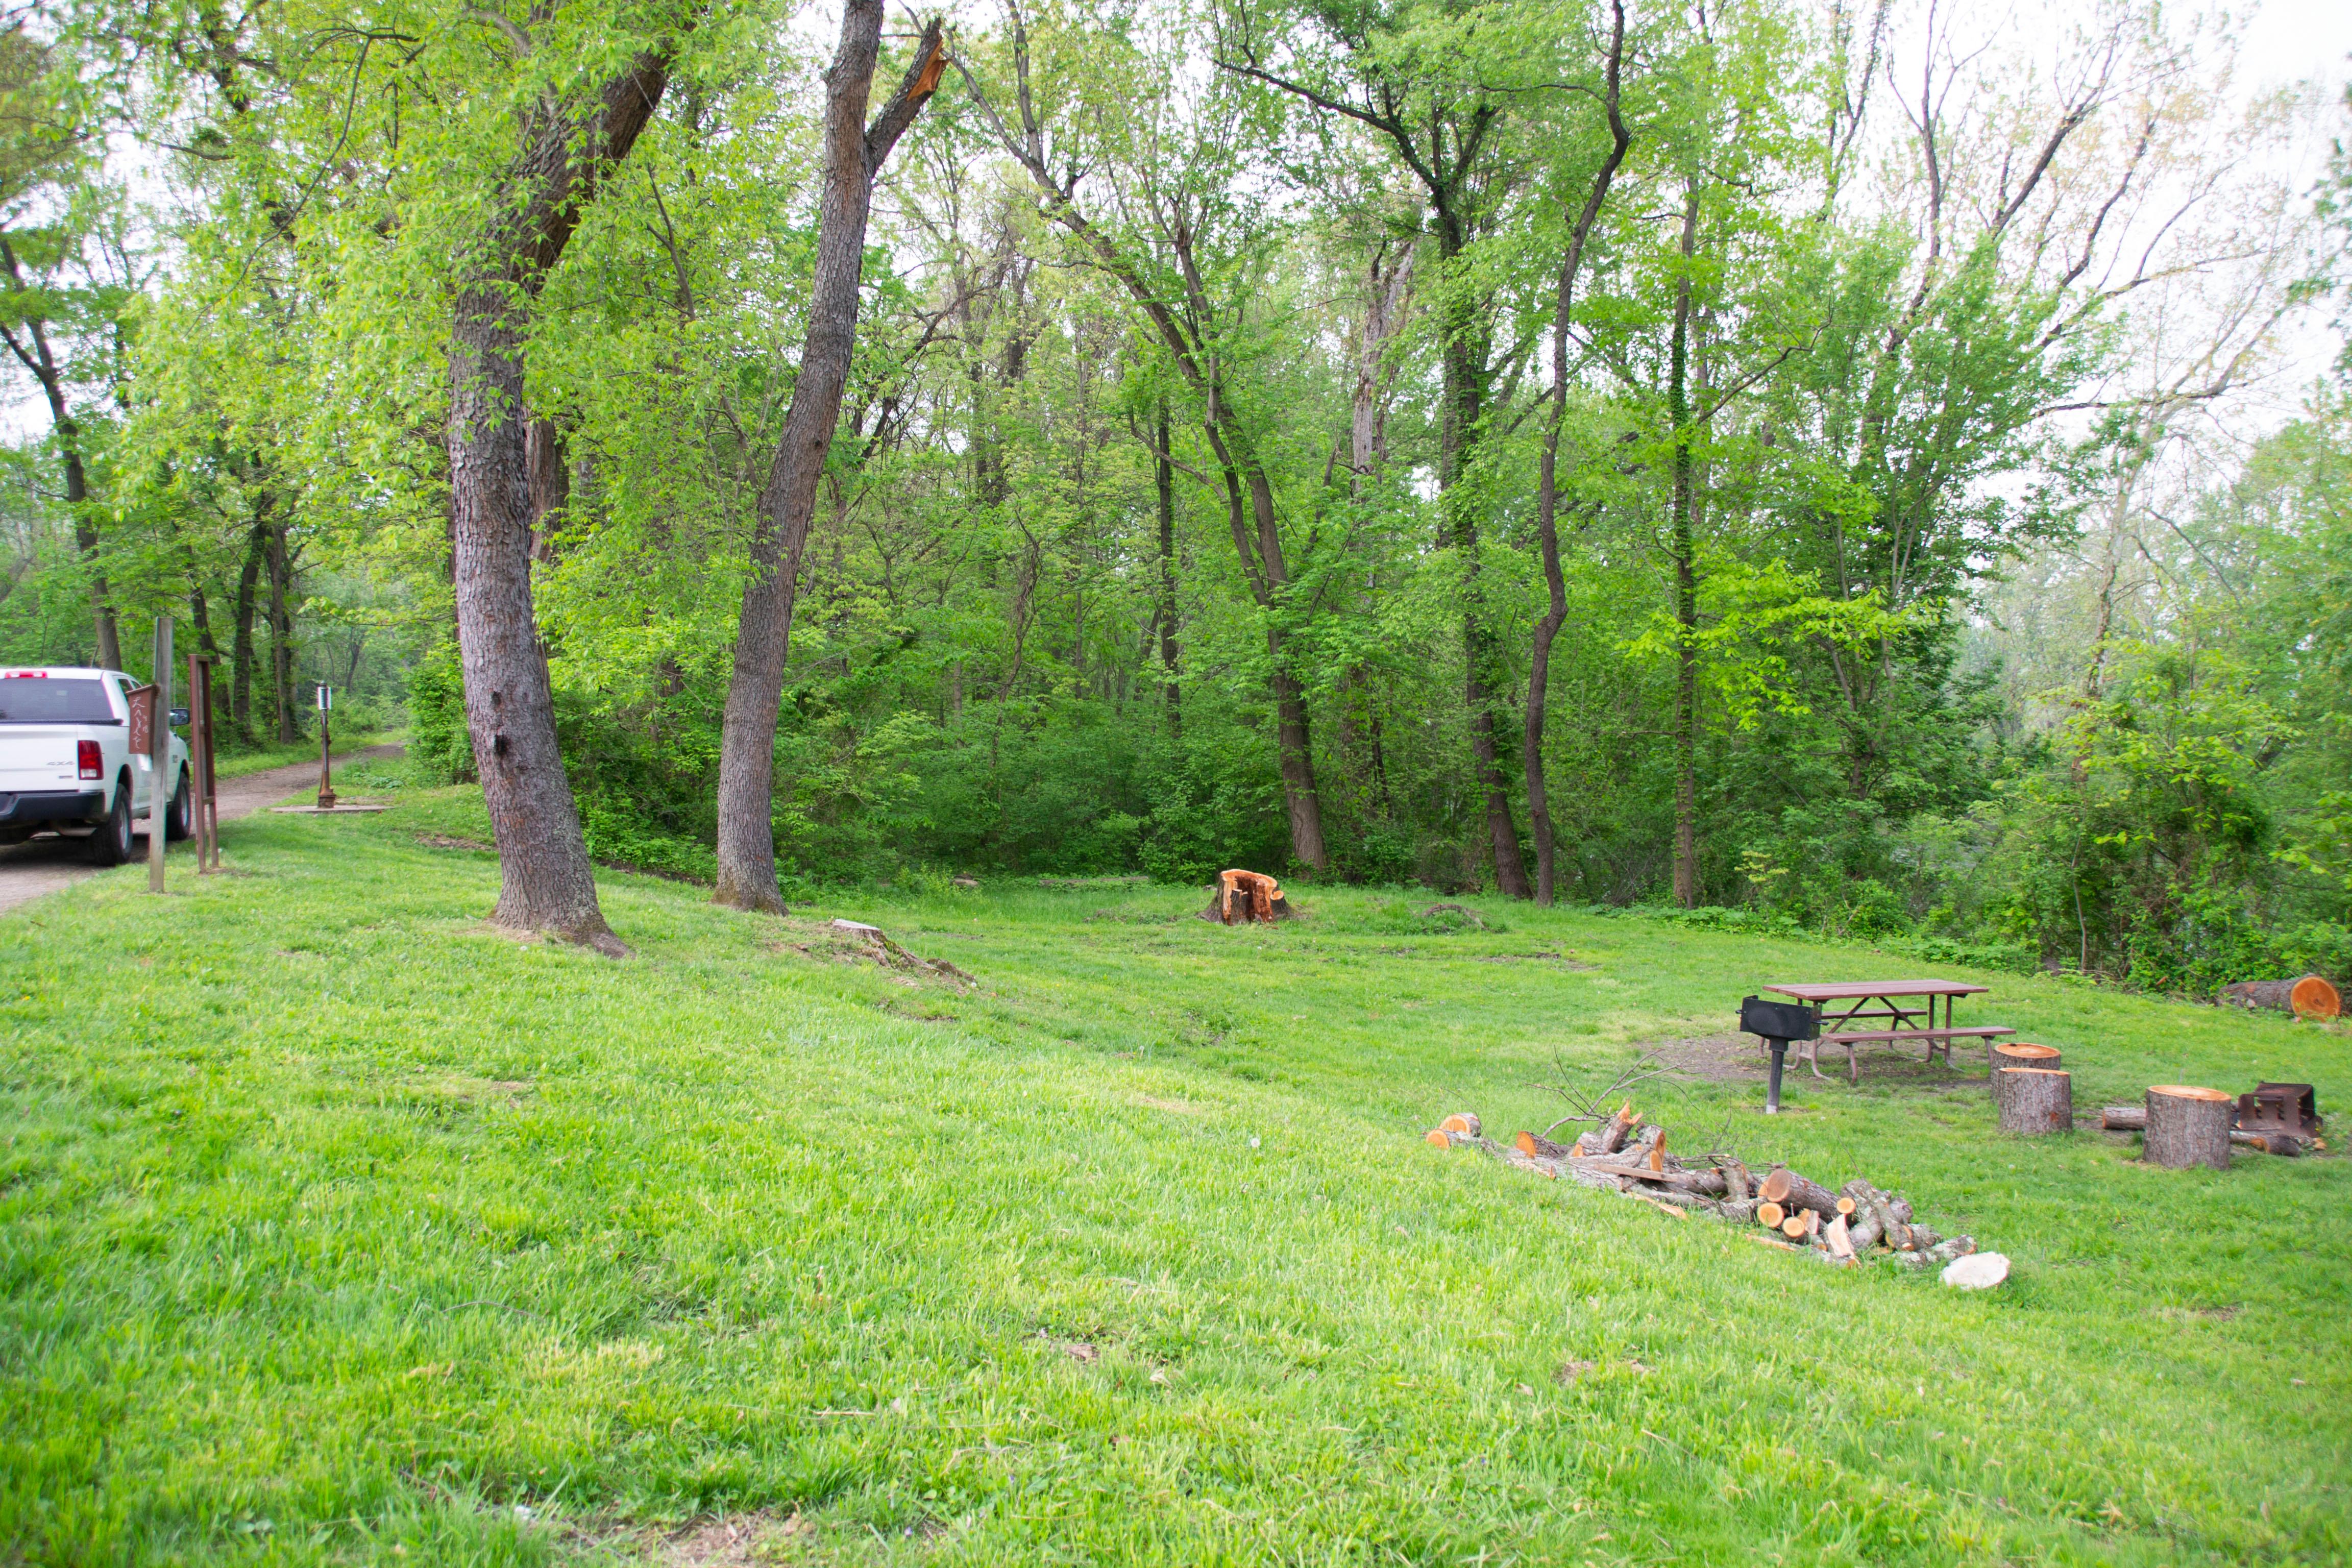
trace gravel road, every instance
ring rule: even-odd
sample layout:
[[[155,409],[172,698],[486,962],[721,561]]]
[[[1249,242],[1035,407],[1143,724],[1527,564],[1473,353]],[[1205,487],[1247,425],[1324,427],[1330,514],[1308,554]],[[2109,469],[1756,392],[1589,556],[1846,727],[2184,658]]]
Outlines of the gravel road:
[[[0,914],[97,873],[87,862],[85,844],[50,837],[0,849]],[[315,789],[319,765],[313,761],[221,781],[217,793],[217,815],[225,823],[272,805],[297,793]],[[393,744],[368,747],[335,756],[336,766],[364,760],[397,758],[404,748]],[[137,819],[141,841],[136,861],[145,864],[144,817]],[[172,853],[185,853],[186,846],[177,846]]]

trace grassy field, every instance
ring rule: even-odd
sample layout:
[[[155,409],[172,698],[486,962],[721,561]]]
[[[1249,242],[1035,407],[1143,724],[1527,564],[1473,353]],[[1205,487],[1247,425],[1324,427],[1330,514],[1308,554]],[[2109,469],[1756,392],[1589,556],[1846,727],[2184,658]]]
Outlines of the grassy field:
[[[1759,983],[1916,973],[1916,959],[1473,901],[1495,930],[1445,930],[1410,894],[1305,890],[1309,919],[1269,931],[1203,924],[1190,889],[900,889],[771,919],[713,910],[695,888],[613,874],[604,908],[636,955],[619,963],[486,931],[497,875],[477,798],[410,789],[381,817],[249,819],[224,829],[231,875],[200,880],[175,857],[166,900],[127,868],[0,919],[0,1563],[543,1563],[578,1558],[844,1563],[2331,1563],[2352,1552],[2352,1161],[2242,1156],[2230,1173],[2150,1171],[2104,1134],[2004,1141],[1969,1076],[1873,1060],[1859,1091],[1800,1074],[1778,1121],[1728,1051],[1675,1047],[1711,1072],[1643,1096],[1668,1126],[1835,1184],[1864,1173],[2016,1263],[2000,1292],[1967,1296],[1887,1267],[1833,1271],[1734,1231],[1423,1146],[1416,1135],[1446,1110],[1475,1108],[1501,1133],[1559,1114],[1541,1080],[1603,1080],[1648,1044],[1718,1040]],[[2082,1107],[2135,1098],[2148,1082],[2311,1079],[2326,1110],[2352,1105],[2352,1032],[2002,975],[1961,1021],[2003,1021],[2064,1050]],[[976,977],[969,989],[832,956],[816,921],[856,916]]]

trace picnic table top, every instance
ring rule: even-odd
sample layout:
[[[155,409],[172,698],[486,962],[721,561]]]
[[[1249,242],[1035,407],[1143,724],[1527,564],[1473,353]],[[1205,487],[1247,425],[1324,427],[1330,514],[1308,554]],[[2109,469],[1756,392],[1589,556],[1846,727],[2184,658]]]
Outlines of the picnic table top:
[[[1769,984],[1762,989],[1810,1002],[1905,996],[1952,996],[1989,992],[1990,986],[1935,979]]]

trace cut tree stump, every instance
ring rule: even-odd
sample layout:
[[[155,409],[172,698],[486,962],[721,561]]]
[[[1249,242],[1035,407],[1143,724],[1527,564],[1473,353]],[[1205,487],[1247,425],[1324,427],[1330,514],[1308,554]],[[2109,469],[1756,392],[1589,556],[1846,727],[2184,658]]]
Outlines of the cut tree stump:
[[[2040,1135],[2073,1130],[2071,1076],[2068,1072],[2025,1067],[2005,1067],[1993,1074],[1994,1097],[1999,1111],[1999,1128],[2003,1133]]]
[[[1560,1144],[1532,1131],[1521,1131],[1515,1137],[1514,1145],[1522,1152],[1532,1158],[1557,1160],[1570,1158],[1573,1152],[1572,1145]]]
[[[2323,976],[2308,974],[2294,980],[2236,983],[2224,987],[2224,999],[2232,1004],[2250,1008],[2263,1008],[2290,1012],[2299,1017],[2326,1020],[2337,1017],[2341,1010],[2341,1000],[2336,987]]]
[[[1993,1045],[1990,1049],[1991,1069],[1995,1075],[2006,1068],[2023,1068],[2053,1070],[2061,1067],[2061,1053],[2056,1047],[2024,1042],[2009,1042]]]
[[[1838,1195],[1786,1167],[1773,1169],[1764,1179],[1758,1194],[1790,1210],[1815,1212],[1826,1216],[1834,1216],[1837,1213]]]
[[[2143,1157],[2148,1163],[2179,1170],[2200,1165],[2228,1170],[2235,1099],[2221,1090],[2193,1086],[2165,1085],[2150,1087],[2146,1092],[2146,1119]]]

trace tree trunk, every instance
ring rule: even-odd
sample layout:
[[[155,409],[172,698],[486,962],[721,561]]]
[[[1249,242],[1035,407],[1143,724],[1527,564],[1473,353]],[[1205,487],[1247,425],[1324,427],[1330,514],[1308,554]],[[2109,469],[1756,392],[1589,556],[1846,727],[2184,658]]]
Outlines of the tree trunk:
[[[271,530],[267,543],[268,594],[268,612],[271,634],[271,664],[275,741],[283,745],[301,740],[294,695],[294,651],[290,601],[292,578],[289,530],[282,525]]]
[[[232,726],[241,743],[253,744],[257,738],[252,722],[251,699],[256,652],[254,632],[258,581],[266,552],[266,525],[258,521],[249,531],[247,552],[240,573],[234,608],[232,701]]]
[[[605,163],[625,157],[667,86],[667,46],[633,58],[589,100],[543,106],[530,112],[495,217],[456,301],[450,351],[451,401],[447,420],[455,596],[469,735],[499,854],[502,889],[491,920],[511,929],[547,931],[617,956],[626,952],[604,920],[557,737],[547,664],[537,627],[530,584],[531,499],[522,355],[529,312],[548,271],[559,260]]]
[[[1698,212],[1698,194],[1695,186],[1686,189],[1680,247],[1683,263],[1677,281],[1671,347],[1668,399],[1672,436],[1672,535],[1677,652],[1674,747],[1675,763],[1674,892],[1678,906],[1695,908],[1698,898],[1696,835],[1696,580],[1693,519],[1694,495],[1688,380],[1691,293],[1690,263],[1695,253]]]
[[[2172,1169],[2201,1165],[2227,1171],[2230,1163],[2231,1134],[2235,1113],[2235,1100],[2222,1091],[2197,1087],[2170,1085],[2149,1087],[2145,1095],[2146,1121],[2143,1157],[2149,1163]]]
[[[2262,1008],[2289,1012],[2299,1017],[2332,1019],[2340,1015],[2341,1000],[2336,987],[2323,976],[2308,974],[2294,980],[2234,983],[2224,987],[2223,997],[2229,1004],[2252,1009]]]
[[[775,740],[797,581],[820,479],[835,428],[855,344],[862,265],[874,178],[898,139],[933,91],[946,60],[936,19],[925,28],[915,60],[898,91],[869,130],[865,119],[884,16],[882,0],[848,0],[827,84],[826,151],[817,251],[803,350],[784,428],[761,493],[724,715],[718,801],[718,902],[740,909],[782,912],[774,855],[772,801]]]
[[[1538,475],[1538,526],[1540,558],[1549,599],[1532,639],[1528,691],[1524,715],[1523,770],[1537,859],[1536,902],[1551,907],[1556,895],[1556,843],[1550,815],[1543,753],[1547,714],[1549,668],[1553,645],[1568,613],[1557,526],[1557,455],[1566,405],[1568,377],[1568,342],[1574,287],[1587,239],[1632,140],[1619,110],[1624,23],[1622,0],[1615,0],[1603,100],[1612,137],[1612,149],[1596,175],[1584,206],[1573,225],[1558,281],[1551,339],[1552,384]]]
[[[1159,529],[1159,649],[1162,673],[1166,721],[1171,739],[1181,738],[1180,647],[1177,636],[1179,605],[1171,448],[1171,426],[1169,407],[1164,398],[1159,405],[1155,428],[1159,455],[1154,465]]]
[[[1993,1096],[1998,1109],[2000,1131],[2011,1134],[2038,1135],[2072,1131],[2071,1075],[2064,1071],[2035,1068],[2013,1067],[1998,1069],[1993,1076]]]

